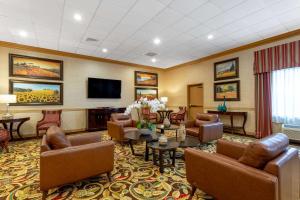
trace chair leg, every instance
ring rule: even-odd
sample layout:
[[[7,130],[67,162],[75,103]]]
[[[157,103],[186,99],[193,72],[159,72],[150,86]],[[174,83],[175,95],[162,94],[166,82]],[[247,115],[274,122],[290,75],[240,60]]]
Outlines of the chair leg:
[[[40,130],[36,129],[36,137],[39,138],[39,131]]]
[[[196,187],[192,185],[192,189],[191,194],[189,198],[191,200],[192,200],[193,197],[195,193],[197,188]]]
[[[7,140],[5,143],[4,141],[4,145],[3,149],[5,149],[7,153],[9,153],[8,142]]]
[[[111,173],[112,172],[107,172],[107,177],[110,183],[111,181],[112,183]]]

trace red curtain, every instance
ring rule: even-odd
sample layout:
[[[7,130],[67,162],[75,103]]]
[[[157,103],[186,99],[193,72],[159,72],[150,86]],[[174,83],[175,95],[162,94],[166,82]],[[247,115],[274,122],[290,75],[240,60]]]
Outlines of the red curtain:
[[[272,107],[271,90],[271,72],[277,70],[289,68],[294,67],[300,67],[300,41],[295,41],[290,43],[284,44],[254,52],[254,72],[256,81],[255,87],[256,127],[256,137],[259,138],[265,137],[272,134]]]

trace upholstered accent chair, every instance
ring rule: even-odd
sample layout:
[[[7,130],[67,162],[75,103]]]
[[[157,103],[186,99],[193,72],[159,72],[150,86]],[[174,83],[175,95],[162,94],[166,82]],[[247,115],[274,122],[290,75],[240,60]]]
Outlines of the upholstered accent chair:
[[[171,113],[170,116],[170,122],[173,124],[181,124],[179,123],[185,120],[186,111],[186,107],[179,107],[179,111],[175,113]]]
[[[299,197],[299,163],[298,150],[294,148],[290,148],[288,138],[283,134],[279,133],[251,143],[247,145],[240,143],[227,141],[222,139],[218,140],[217,145],[216,153],[209,153],[191,148],[185,149],[186,174],[188,182],[192,185],[192,197],[197,187],[198,188],[217,199],[236,200],[297,200]]]
[[[9,152],[8,145],[10,138],[8,131],[6,129],[0,128],[0,147],[4,150],[5,148],[6,152]]]
[[[110,121],[107,122],[108,134],[110,136],[123,145],[124,140],[125,142],[125,137],[124,137],[126,133],[131,131],[135,131],[139,130],[136,127],[136,122],[132,119],[131,115],[126,115],[122,113],[115,113],[111,114],[111,118]]]
[[[114,141],[101,141],[100,134],[95,132],[93,133],[88,133],[66,136],[60,128],[56,126],[52,126],[47,131],[45,135],[43,136],[41,144],[40,163],[40,188],[44,195],[47,190],[60,186],[71,183],[90,177],[106,173],[110,182],[110,174],[113,169],[114,163]]]
[[[42,110],[43,118],[39,121],[37,122],[36,129],[36,136],[39,137],[39,133],[41,130],[46,131],[49,127],[53,126],[57,126],[60,127],[61,125],[61,116],[62,110]]]
[[[195,120],[192,120],[185,122],[186,132],[189,135],[196,137],[198,137],[201,143],[205,143],[222,138],[223,132],[223,123],[221,123],[218,115],[214,114],[207,114],[197,113]]]
[[[150,107],[142,107],[141,112],[143,119],[147,120],[152,123],[157,123],[158,121],[158,117],[157,113],[152,113]]]

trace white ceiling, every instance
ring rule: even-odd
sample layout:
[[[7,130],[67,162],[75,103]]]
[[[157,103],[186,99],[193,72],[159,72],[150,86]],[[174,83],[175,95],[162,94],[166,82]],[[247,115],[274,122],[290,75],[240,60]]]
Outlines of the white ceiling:
[[[200,58],[215,53],[300,28],[300,0],[0,0],[0,40],[69,52],[153,66],[166,68]],[[151,58],[144,55],[149,52],[157,52],[156,63],[151,63]],[[82,22],[77,22],[72,18],[75,13],[82,14]],[[159,46],[154,45],[152,41],[156,36],[162,40]],[[22,38],[19,34],[22,30],[28,32],[28,37]],[[85,42],[87,37],[98,39],[98,42]],[[213,34],[215,39],[208,40],[206,35]],[[102,48],[108,48],[108,53],[101,52]]]

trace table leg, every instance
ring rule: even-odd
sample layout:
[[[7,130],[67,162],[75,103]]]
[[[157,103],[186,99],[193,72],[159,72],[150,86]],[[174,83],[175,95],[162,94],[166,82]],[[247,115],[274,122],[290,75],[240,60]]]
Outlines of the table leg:
[[[148,161],[149,159],[149,151],[148,142],[146,142],[146,146],[145,155],[145,161]]]
[[[163,129],[159,129],[161,130],[161,134],[164,134],[164,128],[161,128]]]
[[[17,127],[17,133],[19,137],[19,138],[23,139],[23,138],[20,133],[20,129],[22,125],[25,121],[23,121],[19,123]]]
[[[163,173],[164,172],[163,161],[163,151],[161,150],[159,150],[159,169],[160,173]]]
[[[247,115],[248,114],[244,115],[243,127],[243,131],[246,136],[245,126],[247,119]]]
[[[10,122],[10,126],[9,131],[11,136],[11,140],[14,140],[13,135],[13,122]]]
[[[134,148],[133,147],[132,140],[129,140],[129,144],[131,149],[132,155],[135,155]]]
[[[173,152],[172,163],[173,166],[175,166],[175,161],[176,153],[176,149],[175,149],[171,152]]]

